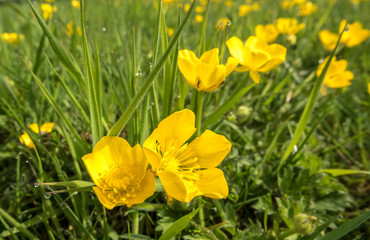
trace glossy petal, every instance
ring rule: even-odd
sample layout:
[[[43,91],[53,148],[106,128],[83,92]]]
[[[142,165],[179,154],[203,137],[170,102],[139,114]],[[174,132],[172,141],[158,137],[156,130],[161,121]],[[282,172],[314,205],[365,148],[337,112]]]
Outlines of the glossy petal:
[[[245,44],[245,46],[248,46],[252,51],[255,50],[260,50],[265,49],[268,45],[265,41],[254,36],[250,36],[247,40]]]
[[[183,181],[182,180],[176,173],[167,171],[163,171],[165,172],[160,172],[158,175],[165,190],[168,195],[177,200],[183,202],[190,202],[191,200],[192,199],[189,200],[188,192]]]
[[[227,60],[227,62],[225,66],[225,77],[226,77],[235,69],[239,62],[238,61],[238,60],[233,57],[229,57]]]
[[[41,133],[48,133],[52,132],[53,126],[54,128],[55,123],[49,122],[42,124],[40,128]]]
[[[222,171],[222,170],[215,168],[212,168],[208,169],[199,171],[200,178],[198,184],[199,191],[198,191],[197,195],[204,195],[204,196],[216,199],[225,199],[227,196],[229,191],[228,187],[227,182]]]
[[[326,50],[330,50],[330,51],[334,49],[337,41],[338,41],[339,36],[338,35],[327,30],[323,30],[319,32],[319,37],[321,42]]]
[[[188,50],[180,50],[179,53],[178,62],[178,66],[180,71],[184,77],[188,84],[195,88],[196,86],[196,82],[197,76],[195,71],[195,67],[196,65],[199,61],[196,57],[194,53]]]
[[[254,71],[250,71],[250,76],[254,82],[258,84],[260,80],[260,76],[258,72]]]
[[[244,45],[242,41],[238,38],[237,37],[233,37],[226,41],[226,43],[228,48],[231,55],[232,56],[240,62],[244,61],[243,60],[243,57]]]
[[[202,135],[191,142],[183,153],[178,157],[180,158],[184,157],[191,158],[198,158],[198,163],[200,166],[200,168],[214,168],[218,166],[227,155],[231,149],[231,143],[223,136],[215,133],[207,129]]]
[[[204,52],[200,58],[200,60],[204,63],[206,63],[214,65],[219,65],[219,49],[217,48],[215,48],[208,51]]]
[[[147,170],[145,175],[140,184],[138,187],[137,191],[134,192],[135,196],[135,198],[131,199],[127,202],[127,206],[129,207],[135,204],[143,203],[145,200],[146,199],[153,195],[155,191],[155,179],[154,175],[149,171],[151,170]]]
[[[34,132],[38,134],[40,131],[39,126],[37,123],[33,123],[27,126]]]
[[[161,147],[163,152],[169,151],[171,147],[172,148],[178,149],[194,134],[195,130],[195,116],[193,112],[187,109],[174,113],[160,122],[158,126],[143,144],[143,147],[149,149],[154,152],[156,152],[157,142],[159,143]]]

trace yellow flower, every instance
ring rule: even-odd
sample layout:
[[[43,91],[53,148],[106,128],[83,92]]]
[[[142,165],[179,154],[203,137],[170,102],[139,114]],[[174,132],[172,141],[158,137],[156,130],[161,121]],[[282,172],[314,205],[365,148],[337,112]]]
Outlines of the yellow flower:
[[[74,32],[74,25],[72,21],[70,21],[66,26],[67,29],[66,30],[67,35],[70,37],[72,37]],[[82,35],[81,28],[77,26],[75,27],[77,32],[80,36]]]
[[[297,19],[293,18],[278,18],[276,24],[276,26],[280,34],[282,34],[295,35],[305,27],[305,25],[304,23],[298,24],[298,23]]]
[[[54,127],[55,123],[49,122],[45,122],[47,123],[42,124],[40,128],[37,123],[33,123],[28,126],[32,131],[38,134],[41,132],[41,134],[44,134],[52,132],[52,128]],[[35,148],[35,145],[31,138],[27,132],[24,132],[19,138],[20,142],[25,145],[29,148],[31,149]]]
[[[367,84],[367,91],[369,95],[370,93],[370,82],[368,83]]]
[[[147,198],[153,195],[155,190],[155,180],[153,174],[147,169],[148,163],[144,153],[139,144],[132,148],[127,141],[122,138],[110,136],[105,136],[94,147],[93,152],[82,157],[82,159],[88,171],[90,176],[96,185],[93,189],[102,204],[108,209],[112,209],[117,206],[126,205],[129,207],[135,204],[142,203]]]
[[[23,34],[11,33],[3,33],[1,36],[1,37],[3,40],[5,42],[9,44],[16,45],[20,42],[18,41],[24,39],[24,35]]]
[[[204,11],[204,7],[200,6],[196,6],[195,8],[195,12],[198,13],[202,13]]]
[[[158,126],[144,143],[143,146],[144,151],[153,169],[159,177],[164,188],[170,199],[174,198],[182,202],[190,202],[194,197],[202,195],[208,197],[218,199],[226,198],[228,194],[228,186],[223,173],[220,169],[216,168],[228,154],[231,148],[231,143],[223,136],[207,130],[199,137],[194,140],[190,143],[184,143],[195,133],[195,117],[192,111],[186,109],[174,113],[160,122]]]
[[[71,0],[71,4],[73,8],[79,9],[80,7],[80,1],[78,0]]]
[[[189,3],[186,3],[184,6],[185,13],[186,12],[188,12],[191,6]]]
[[[203,16],[201,15],[196,15],[195,17],[195,21],[199,23],[203,22]]]
[[[253,10],[253,7],[250,5],[240,5],[239,8],[238,15],[239,17],[243,17],[245,16]]]
[[[53,6],[49,4],[44,4],[46,3],[42,4],[41,3],[41,7],[43,14],[43,18],[46,20],[51,19],[54,11],[55,13],[57,10],[56,6]]]
[[[273,24],[268,24],[266,25],[257,25],[255,28],[255,33],[256,37],[263,40],[268,43],[271,43],[275,41],[279,34],[279,33],[275,25]]]
[[[281,0],[281,5],[283,9],[289,9],[293,7],[296,3],[292,0],[283,0],[282,2]]]
[[[357,21],[352,24],[348,24],[348,31],[345,31],[342,36],[341,41],[342,43],[348,47],[353,47],[360,44],[368,38],[370,34],[370,30],[366,29],[363,28],[361,23]],[[346,20],[342,20],[340,23],[339,28],[339,33],[343,30],[346,25]]]
[[[167,33],[170,38],[174,33],[174,29],[173,28],[169,28],[168,26],[167,31]]]
[[[342,20],[340,23],[338,33],[341,33],[346,26],[347,30],[343,34],[341,39],[341,43],[348,47],[353,47],[357,45],[358,45],[367,39],[370,35],[370,30],[367,29],[363,29],[362,24],[359,22],[355,22],[352,24],[348,24],[347,28],[346,25],[346,20]],[[339,34],[333,33],[327,30],[323,30],[319,32],[319,38],[325,49],[329,50],[333,50],[339,37]]]
[[[46,2],[51,3],[55,1],[56,0],[45,0]]]
[[[300,13],[298,13],[302,16],[308,16],[317,11],[318,6],[316,5],[318,4],[314,4],[310,1],[309,1],[301,5],[300,6]]]
[[[207,51],[198,59],[193,51],[187,50],[180,50],[178,60],[178,66],[187,83],[191,86],[199,91],[211,92],[216,90],[224,83],[225,79],[234,69],[238,63],[236,59],[232,57],[228,58],[226,65],[219,64],[219,48],[214,48],[214,49]]]
[[[225,1],[225,5],[228,7],[231,7],[233,3],[234,2],[230,0],[226,0],[228,1]]]
[[[226,18],[223,18],[219,19],[219,20],[216,25],[216,27],[218,30],[222,30],[226,28],[230,23],[231,25],[231,23],[230,19]]]
[[[326,50],[330,50],[329,51],[334,49],[337,41],[338,41],[339,35],[331,32],[327,30],[321,30],[319,33],[319,37],[321,42]]]
[[[273,44],[269,45],[263,40],[259,39],[254,36],[250,36],[247,40],[245,44],[237,37],[233,37],[229,39],[226,43],[228,47],[230,54],[240,62],[238,63],[242,66],[235,69],[236,71],[241,72],[250,71],[250,76],[254,82],[259,83],[260,77],[259,72],[265,73],[270,71],[278,66],[285,61],[286,55],[286,48],[281,45],[277,44]]]
[[[323,83],[326,87],[333,88],[342,88],[350,85],[351,84],[351,80],[353,80],[354,76],[352,72],[348,70],[346,70],[348,64],[346,60],[340,60],[336,61],[336,57],[333,57],[328,69],[324,78]],[[318,76],[320,75],[329,58],[328,56],[323,63],[319,65],[316,74]]]

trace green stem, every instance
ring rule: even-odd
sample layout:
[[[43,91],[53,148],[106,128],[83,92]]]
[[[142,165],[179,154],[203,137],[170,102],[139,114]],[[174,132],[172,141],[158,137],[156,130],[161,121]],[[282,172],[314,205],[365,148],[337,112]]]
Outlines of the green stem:
[[[199,137],[201,132],[201,125],[202,111],[204,96],[204,92],[200,91],[198,93],[197,99],[196,116],[195,126],[196,128],[196,136]]]
[[[285,239],[287,237],[296,233],[296,231],[293,227],[293,229],[290,229],[286,231],[277,237],[279,238],[277,239]]]
[[[140,212],[136,211],[132,213],[132,233],[134,234],[138,234],[139,232],[139,213]]]

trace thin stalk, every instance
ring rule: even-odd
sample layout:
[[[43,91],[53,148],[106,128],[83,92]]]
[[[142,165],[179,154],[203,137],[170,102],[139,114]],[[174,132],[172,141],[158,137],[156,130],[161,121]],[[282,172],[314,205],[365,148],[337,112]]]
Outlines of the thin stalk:
[[[196,116],[195,124],[196,130],[196,136],[199,137],[201,132],[201,125],[202,111],[204,96],[204,92],[200,91],[199,90],[197,99]]]
[[[139,232],[139,213],[140,212],[136,211],[132,213],[132,233],[134,234],[138,234]]]

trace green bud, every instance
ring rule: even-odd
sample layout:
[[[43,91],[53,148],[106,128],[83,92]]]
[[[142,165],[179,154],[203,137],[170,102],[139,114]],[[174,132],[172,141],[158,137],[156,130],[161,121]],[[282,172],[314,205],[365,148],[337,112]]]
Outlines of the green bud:
[[[300,234],[310,234],[314,231],[316,224],[317,218],[313,216],[310,216],[306,214],[300,213],[294,217],[294,224],[296,232]]]

